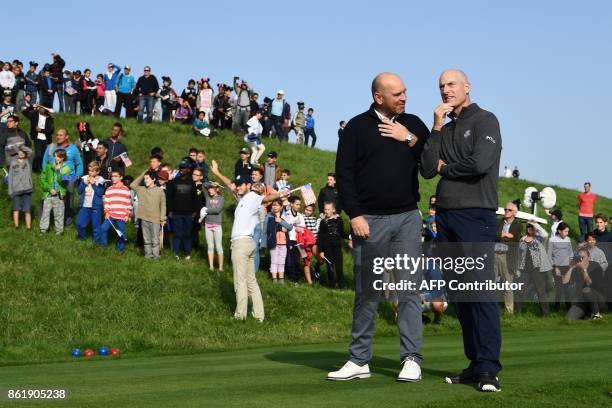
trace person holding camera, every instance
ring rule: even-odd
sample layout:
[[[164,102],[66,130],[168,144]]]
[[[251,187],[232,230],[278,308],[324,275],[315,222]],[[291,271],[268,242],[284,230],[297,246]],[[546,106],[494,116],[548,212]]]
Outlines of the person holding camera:
[[[585,247],[579,249],[576,257],[572,260],[569,273],[576,285],[576,292],[574,300],[565,317],[569,320],[578,320],[586,316],[591,312],[591,319],[596,320],[601,319],[601,312],[607,311],[606,299],[604,295],[605,289],[604,271],[598,263],[591,260],[590,251]]]
[[[250,116],[250,99],[252,91],[251,87],[247,83],[244,78],[240,84],[238,81],[239,77],[235,76],[233,81],[234,89],[236,96],[236,107],[233,118],[233,129],[234,133],[239,134],[245,130]]]
[[[543,244],[536,238],[536,229],[533,223],[527,223],[527,235],[522,238],[519,244],[519,251],[520,255],[519,262],[519,268],[521,281],[525,284],[520,294],[520,300],[516,302],[515,309],[516,313],[521,313],[522,304],[527,298],[531,298],[532,291],[535,290],[544,317],[550,313],[546,288],[547,272],[553,269]]]

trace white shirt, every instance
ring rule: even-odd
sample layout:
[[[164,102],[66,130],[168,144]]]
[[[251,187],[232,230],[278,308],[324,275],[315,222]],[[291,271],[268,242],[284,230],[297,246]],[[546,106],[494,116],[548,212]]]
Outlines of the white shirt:
[[[287,222],[292,225],[304,228],[305,226],[305,221],[302,214],[298,212],[294,217],[290,209],[286,211],[283,211],[282,218]],[[288,232],[290,241],[296,241],[297,232],[295,227]]]
[[[256,226],[259,222],[259,209],[262,203],[264,197],[251,191],[241,198],[235,210],[234,217],[234,222],[232,227],[231,238],[232,241],[239,238],[252,237]]]
[[[38,122],[37,127],[44,131],[46,123],[46,116],[39,114]],[[41,132],[37,133],[37,139],[40,140],[46,140],[46,136],[45,133]]]
[[[251,134],[259,135],[263,132],[263,128],[259,120],[254,116],[247,121],[248,131],[248,133]]]
[[[395,119],[400,115],[395,115],[391,118],[390,119],[386,117],[386,116],[382,114],[377,110],[375,108],[375,111],[380,120],[383,121],[386,119],[387,120],[395,121]]]
[[[15,77],[12,71],[4,71],[4,70],[0,72],[0,86],[4,88],[13,88],[15,84]]]

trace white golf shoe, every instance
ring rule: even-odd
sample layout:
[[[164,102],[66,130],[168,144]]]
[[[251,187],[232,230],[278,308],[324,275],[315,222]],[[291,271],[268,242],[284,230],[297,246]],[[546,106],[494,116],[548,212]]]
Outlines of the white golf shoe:
[[[422,377],[421,374],[421,369],[418,363],[410,359],[406,359],[403,364],[403,367],[397,378],[397,381],[412,382],[420,381]]]
[[[327,380],[343,381],[350,380],[357,378],[363,379],[370,378],[370,374],[369,365],[359,366],[349,360],[340,370],[328,373]]]

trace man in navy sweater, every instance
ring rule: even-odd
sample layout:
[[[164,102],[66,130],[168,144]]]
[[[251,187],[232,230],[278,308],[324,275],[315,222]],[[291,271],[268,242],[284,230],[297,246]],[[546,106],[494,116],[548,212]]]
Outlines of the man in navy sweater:
[[[420,243],[422,221],[417,206],[419,200],[418,171],[422,147],[429,135],[429,130],[417,116],[404,113],[406,98],[406,89],[400,77],[391,73],[381,73],[372,82],[373,103],[369,110],[349,120],[339,141],[336,160],[336,174],[339,197],[343,208],[350,218],[353,235],[355,270],[355,301],[353,313],[352,340],[349,349],[350,359],[340,370],[327,374],[329,380],[345,380],[370,377],[368,362],[372,356],[371,344],[374,331],[380,293],[369,296],[373,289],[371,280],[375,275],[368,262],[369,254],[385,251],[384,256],[394,256],[401,253],[411,253]],[[417,381],[421,379],[421,357],[419,350],[422,340],[421,302],[418,293],[409,290],[399,304],[397,325],[400,333],[400,356],[403,366],[397,381]]]

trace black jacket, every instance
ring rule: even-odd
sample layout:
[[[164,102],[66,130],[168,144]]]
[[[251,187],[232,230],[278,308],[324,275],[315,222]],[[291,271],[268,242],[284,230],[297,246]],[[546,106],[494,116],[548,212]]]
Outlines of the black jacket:
[[[318,244],[321,251],[325,251],[327,248],[334,247],[340,247],[342,244],[342,240],[345,235],[342,217],[338,216],[331,219],[325,218],[321,221],[319,230],[317,236]]]
[[[235,179],[238,179],[239,175],[241,179],[247,178],[245,179],[250,179],[253,168],[253,167],[248,161],[245,165],[242,160],[238,159],[235,165],[235,170],[234,175]]]
[[[379,215],[396,214],[416,209],[419,198],[418,169],[423,143],[429,138],[429,131],[423,122],[415,115],[403,113],[395,119],[419,138],[417,144],[412,148],[406,143],[382,136],[377,127],[381,122],[372,105],[369,110],[351,119],[348,123],[339,139],[336,160],[336,175],[338,192],[342,207],[348,214],[352,218],[365,214]]]
[[[190,173],[185,176],[179,176],[171,181],[167,185],[167,208],[169,212],[174,212],[193,213],[199,211],[198,204],[197,189],[195,184],[192,179]]]
[[[473,103],[463,109],[458,117],[454,118],[439,131],[433,131],[423,149],[421,174],[427,179],[432,178],[437,174],[438,160],[443,160],[446,164],[440,171],[441,179],[437,186],[437,206],[446,209],[456,209],[479,208],[498,210],[498,187],[499,167],[502,145],[502,140],[498,121],[493,113],[481,109],[477,104]]]
[[[334,202],[336,209],[336,211],[339,215],[341,212],[340,205],[338,197],[338,191],[336,187],[332,188],[327,185],[321,189],[319,193],[318,200],[318,205],[319,213],[324,213],[324,202]]]
[[[140,94],[144,95],[148,95],[151,93],[156,93],[159,89],[159,84],[157,79],[154,75],[150,75],[148,79],[144,76],[139,77],[134,88],[134,92],[136,95]]]
[[[32,140],[37,140],[37,133],[36,128],[38,125],[39,116],[40,114],[38,110],[30,107],[23,111],[23,114],[29,119],[30,123],[30,136]],[[54,120],[51,116],[47,116],[46,123],[44,131],[46,138],[47,143],[52,143],[52,136],[54,132]]]

